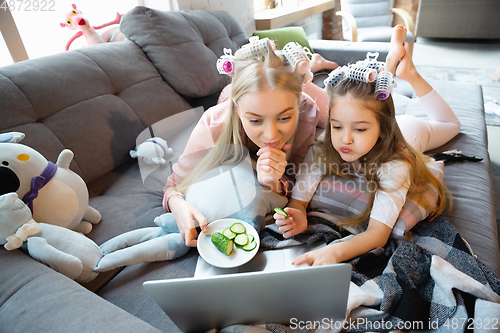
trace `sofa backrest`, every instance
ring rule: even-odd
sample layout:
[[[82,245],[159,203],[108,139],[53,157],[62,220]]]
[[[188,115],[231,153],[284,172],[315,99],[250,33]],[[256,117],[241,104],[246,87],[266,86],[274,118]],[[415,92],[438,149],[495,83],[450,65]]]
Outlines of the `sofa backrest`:
[[[77,173],[87,182],[94,180],[130,160],[129,150],[135,147],[137,135],[147,127],[171,115],[190,109],[190,105],[184,100],[162,79],[158,72],[139,47],[130,42],[100,44],[42,58],[24,61],[8,66],[0,68],[0,132],[18,131],[27,134],[22,143],[35,148],[50,161],[55,162],[60,152],[65,148],[71,149],[75,156],[70,168]]]
[[[239,24],[225,11],[186,10],[182,11],[166,12],[138,6],[123,16],[120,27],[125,36],[140,46],[151,61],[156,67],[164,79],[178,93],[187,97],[204,97],[221,91],[231,81],[228,76],[219,74],[216,68],[216,63],[220,56],[224,54],[224,48],[231,49],[233,53],[244,44],[248,43],[248,37]]]

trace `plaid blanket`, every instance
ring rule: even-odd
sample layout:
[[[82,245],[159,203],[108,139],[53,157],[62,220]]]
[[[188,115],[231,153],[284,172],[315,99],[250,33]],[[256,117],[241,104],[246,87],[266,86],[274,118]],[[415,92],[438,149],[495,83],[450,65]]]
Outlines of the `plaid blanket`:
[[[451,223],[443,215],[431,222],[424,220],[411,230],[410,240],[389,240],[385,247],[375,249],[350,261],[353,270],[348,300],[346,321],[342,323],[321,322],[314,327],[305,325],[301,328],[269,323],[262,327],[253,327],[238,325],[225,328],[222,332],[259,332],[260,330],[276,332],[375,332],[429,330],[437,332],[500,332],[500,279],[491,272],[483,263],[479,261]],[[322,240],[328,243],[345,240],[353,235],[348,231],[340,229],[327,214],[318,213],[309,217],[309,228],[302,234],[285,240],[274,224],[267,225],[261,233],[261,248],[277,248],[301,244],[310,244]]]

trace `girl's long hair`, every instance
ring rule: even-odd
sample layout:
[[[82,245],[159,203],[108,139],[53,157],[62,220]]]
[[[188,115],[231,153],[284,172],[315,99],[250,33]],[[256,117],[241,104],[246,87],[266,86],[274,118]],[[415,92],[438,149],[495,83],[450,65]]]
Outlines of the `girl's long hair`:
[[[335,87],[328,87],[328,92],[330,99],[329,112],[335,107],[339,107],[336,103],[336,98],[348,95],[359,100],[362,105],[373,111],[380,126],[380,136],[374,147],[360,160],[363,167],[362,171],[367,180],[369,197],[367,206],[361,213],[347,217],[341,217],[342,224],[347,225],[356,224],[365,220],[370,216],[377,189],[392,191],[382,187],[377,172],[383,163],[398,160],[406,162],[410,167],[410,186],[407,197],[431,212],[428,217],[432,220],[442,213],[447,203],[447,193],[445,185],[429,170],[425,163],[434,161],[431,157],[424,155],[407,143],[396,121],[394,104],[391,96],[384,100],[379,100],[374,92],[375,85],[351,79],[344,79]],[[331,125],[329,116],[325,132],[313,143],[313,151],[315,158],[326,170],[326,175],[335,175],[345,177],[355,177],[348,172],[350,164],[343,161],[340,155],[333,146],[331,140]],[[431,206],[422,196],[424,186],[428,184],[433,185],[439,195],[435,206]]]
[[[175,189],[180,192],[185,194],[190,185],[194,183],[202,174],[215,167],[224,164],[236,164],[242,161],[253,143],[248,138],[245,133],[240,119],[237,113],[238,101],[244,94],[252,92],[259,92],[278,89],[292,92],[297,98],[297,105],[300,105],[300,101],[302,90],[303,77],[296,69],[291,67],[284,56],[278,51],[274,52],[269,45],[267,54],[236,62],[234,75],[231,83],[230,106],[225,122],[216,140],[213,148],[208,150],[202,160]],[[286,152],[289,161],[292,148]],[[294,134],[287,142],[293,142]]]

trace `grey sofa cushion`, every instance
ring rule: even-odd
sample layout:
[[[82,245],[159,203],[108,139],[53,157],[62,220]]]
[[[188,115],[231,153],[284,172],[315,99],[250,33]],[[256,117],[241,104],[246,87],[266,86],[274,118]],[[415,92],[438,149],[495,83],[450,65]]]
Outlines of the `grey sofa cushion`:
[[[184,100],[164,82],[156,69],[137,45],[128,41],[124,42],[102,44],[62,53],[53,56],[36,59],[0,68],[0,132],[19,131],[28,134],[22,143],[32,147],[37,150],[49,160],[55,162],[60,152],[65,148],[70,149],[76,154],[70,168],[80,175],[88,183],[130,160],[129,150],[135,147],[137,135],[148,126],[169,116],[191,108],[189,104]]]
[[[75,282],[56,272],[50,268],[32,259],[19,250],[16,250],[2,255],[2,268],[0,272],[0,320],[2,332],[124,332],[161,332],[156,329],[104,299],[99,297]]]
[[[219,74],[216,68],[216,61],[223,53],[223,48],[230,48],[234,52],[242,45],[248,42],[248,37],[239,25],[226,11],[205,11],[199,10],[168,12],[159,11],[139,6],[127,13],[122,19],[120,27],[123,33],[131,40],[141,47],[166,81],[180,94],[192,97],[200,97],[207,96],[219,91],[229,83],[229,77]]]
[[[453,197],[453,206],[450,212],[445,210],[445,214],[457,229],[459,233],[471,246],[478,259],[491,269],[495,274],[500,275],[499,249],[496,228],[496,219],[493,198],[489,155],[487,144],[487,135],[483,108],[482,89],[480,85],[466,85],[460,82],[430,81],[431,85],[442,95],[457,115],[461,123],[460,133],[448,143],[432,151],[425,153],[432,154],[452,149],[461,150],[464,154],[484,158],[481,162],[467,162],[451,164],[445,167],[444,182]],[[406,114],[426,117],[418,100],[411,99],[407,107]]]

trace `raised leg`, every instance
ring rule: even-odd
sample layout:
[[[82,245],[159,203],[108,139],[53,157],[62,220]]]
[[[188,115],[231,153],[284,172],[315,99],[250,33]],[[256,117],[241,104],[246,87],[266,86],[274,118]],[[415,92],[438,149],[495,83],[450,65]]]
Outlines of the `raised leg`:
[[[405,27],[401,25],[397,25],[393,30],[393,35],[392,35],[390,44],[391,44],[386,60],[386,70],[391,72],[391,73],[395,74],[396,67],[399,61],[405,56],[406,52],[404,45],[407,33]]]

